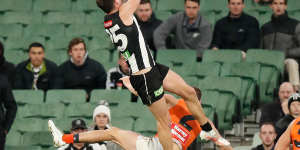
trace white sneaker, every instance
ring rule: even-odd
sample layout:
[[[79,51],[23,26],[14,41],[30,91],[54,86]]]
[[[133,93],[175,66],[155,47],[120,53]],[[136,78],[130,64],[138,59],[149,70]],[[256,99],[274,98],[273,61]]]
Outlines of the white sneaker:
[[[202,130],[200,133],[200,135],[199,135],[202,140],[207,140],[208,142],[208,140],[212,141],[216,144],[222,146],[229,146],[230,144],[230,142],[229,142],[225,139],[221,137],[220,138],[214,130],[212,130],[208,132]]]
[[[62,139],[63,133],[57,128],[52,120],[49,120],[48,122],[48,126],[49,130],[51,133],[53,137],[54,146],[56,147],[60,147],[66,145],[66,144]]]

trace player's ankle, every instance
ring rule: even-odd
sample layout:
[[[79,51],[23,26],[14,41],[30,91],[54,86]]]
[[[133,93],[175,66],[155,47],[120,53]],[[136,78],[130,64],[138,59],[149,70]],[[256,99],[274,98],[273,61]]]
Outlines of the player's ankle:
[[[201,125],[202,130],[203,130],[207,132],[212,130],[212,127],[208,121],[207,123],[206,123],[203,125]]]

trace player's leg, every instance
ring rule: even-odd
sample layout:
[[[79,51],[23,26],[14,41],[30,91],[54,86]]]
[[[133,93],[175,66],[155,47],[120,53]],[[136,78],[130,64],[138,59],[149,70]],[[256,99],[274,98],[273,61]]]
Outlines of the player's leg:
[[[180,76],[171,70],[169,70],[163,82],[163,86],[165,90],[175,94],[182,97],[185,101],[190,111],[195,118],[196,119],[198,120],[201,125],[205,125],[209,122],[208,121],[207,117],[206,117],[198,99],[195,91],[193,87],[189,86]],[[203,129],[203,130],[207,131],[204,129]]]
[[[119,144],[119,145],[125,149],[131,150],[135,150],[136,145],[135,145],[137,138],[139,135],[136,133],[130,131],[122,130],[118,128],[113,127],[109,129],[105,130],[97,130],[85,132],[77,134],[64,134],[57,128],[53,122],[53,121],[49,120],[48,125],[50,131],[53,137],[54,143],[55,146],[58,147],[62,146],[66,144],[75,143],[96,143],[106,141],[112,141]]]
[[[170,128],[170,118],[164,96],[161,99],[153,103],[148,107],[149,109],[152,113],[157,121],[157,127],[159,140],[165,150],[173,150],[173,143]]]

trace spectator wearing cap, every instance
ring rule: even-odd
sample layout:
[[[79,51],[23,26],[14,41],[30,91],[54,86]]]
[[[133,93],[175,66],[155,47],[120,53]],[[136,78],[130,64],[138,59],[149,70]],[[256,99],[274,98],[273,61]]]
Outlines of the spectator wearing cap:
[[[110,109],[107,102],[105,100],[101,100],[99,104],[94,110],[93,115],[93,120],[95,124],[92,128],[92,130],[105,130],[109,128],[110,127],[111,117]],[[123,150],[120,146],[110,141],[106,141],[108,142],[101,142],[97,144],[102,145],[106,145],[106,148],[109,150]]]
[[[94,89],[105,89],[107,75],[103,65],[96,61],[88,57],[88,53],[86,48],[86,44],[84,40],[80,38],[75,38],[70,41],[68,48],[68,53],[70,57],[70,60],[68,60],[59,66],[60,85],[61,85],[63,89],[85,89],[89,95],[90,92]]]
[[[107,147],[96,144],[92,144],[78,143],[72,143],[74,144],[69,144],[59,148],[58,150],[106,150],[106,148]],[[87,131],[87,127],[85,122],[81,119],[76,119],[72,121],[72,125],[71,130],[70,130],[72,134],[76,134],[80,133],[85,132]]]
[[[277,135],[276,142],[288,127],[291,122],[296,118],[300,117],[300,95],[297,93],[296,93],[289,97],[288,104],[289,114],[286,115],[275,124],[276,130],[278,137]]]
[[[16,70],[16,75],[15,86],[13,86],[17,89],[32,89],[36,90],[40,89],[43,90],[54,89],[58,87],[58,79],[57,81],[58,75],[58,69],[57,65],[53,62],[49,60],[45,59],[45,50],[43,45],[39,43],[31,43],[28,49],[29,51],[29,59],[17,65]]]
[[[6,60],[4,56],[4,47],[2,43],[0,41],[0,74],[8,78],[9,84],[10,82],[11,87],[13,87],[16,73],[16,70],[14,64],[11,63]]]

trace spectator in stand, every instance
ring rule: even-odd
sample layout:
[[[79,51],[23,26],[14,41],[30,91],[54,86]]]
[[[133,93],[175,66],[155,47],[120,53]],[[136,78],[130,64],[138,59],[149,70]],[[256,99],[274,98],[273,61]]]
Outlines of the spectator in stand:
[[[154,13],[153,14],[152,6],[150,0],[141,0],[140,3],[140,4],[135,13],[135,15],[140,26],[140,28],[146,41],[149,46],[150,49],[155,51],[155,53],[157,49],[155,47],[153,40],[153,34],[155,30],[162,22],[161,20],[157,19]]]
[[[245,0],[228,0],[228,2],[229,14],[223,18],[217,21],[215,27],[214,31],[212,44],[211,46],[213,50],[224,49],[237,49],[242,50],[243,56],[245,59],[246,55],[245,53],[248,49],[253,48],[258,48],[260,40],[259,41],[260,35],[259,24],[256,18],[253,17],[243,12],[244,6],[245,8],[244,1]]]
[[[295,93],[295,91],[291,83],[287,82],[285,82],[280,85],[280,86],[278,94],[279,96],[279,100],[275,100],[274,102],[263,105],[261,109],[261,115],[260,122],[261,124],[264,122],[271,122],[274,124],[279,120],[285,115],[289,113],[288,106],[288,100],[291,95]]]
[[[15,66],[11,63],[6,60],[4,56],[4,47],[2,43],[0,41],[0,74],[1,74],[7,77],[9,82],[12,88],[14,85],[14,83],[16,72]]]
[[[294,94],[289,98],[288,102],[289,114],[286,115],[275,124],[277,136],[276,140],[276,142],[288,127],[291,122],[295,119],[299,117],[300,117],[300,96],[297,92],[296,94]]]
[[[0,150],[4,150],[6,136],[8,133],[12,125],[16,115],[17,110],[17,106],[10,86],[8,80],[5,76],[1,75],[0,76]]]
[[[154,42],[157,49],[166,49],[166,39],[171,32],[175,31],[175,37],[173,42],[176,49],[192,49],[197,50],[197,60],[201,62],[203,51],[209,47],[212,39],[212,28],[210,23],[205,19],[201,15],[199,12],[200,8],[200,0],[185,0],[185,12],[180,12],[170,17],[165,21],[155,30],[154,35]]]
[[[273,0],[271,5],[270,5],[273,11],[273,14],[271,18],[271,21],[263,25],[261,30],[262,32],[261,43],[261,47],[264,49],[284,51],[286,58],[285,62],[287,73],[288,71],[289,80],[293,85],[298,92],[300,87],[299,76],[300,49],[300,23],[296,20],[289,17],[286,11],[287,7],[287,0]]]
[[[56,64],[53,62],[49,60],[45,59],[45,50],[43,45],[39,43],[31,43],[28,49],[29,51],[29,60],[24,61],[17,65],[16,69],[16,73],[15,88],[18,89],[32,89],[36,90],[40,89],[43,90],[54,89],[58,87],[58,79],[57,81],[58,76],[57,71],[58,73],[58,68]]]
[[[259,136],[262,142],[262,144],[257,146],[257,147],[251,149],[254,150],[272,150],[275,146],[275,142],[276,134],[274,124],[271,122],[264,122],[266,123],[262,123],[260,127],[260,131]]]
[[[70,56],[70,60],[68,60],[59,66],[60,85],[65,89],[84,89],[86,90],[88,94],[87,98],[89,99],[89,95],[92,90],[95,89],[105,89],[107,75],[103,65],[96,61],[88,57],[88,52],[86,49],[86,45],[83,39],[79,38],[75,38],[70,41],[68,49],[68,53]]]
[[[94,144],[80,143],[71,143],[73,144],[68,144],[59,148],[58,150],[107,150],[105,146],[103,145]],[[89,131],[87,129],[86,123],[81,119],[76,119],[72,121],[72,125],[71,130],[70,130],[72,134],[76,134],[85,132]]]
[[[101,101],[100,101],[98,106],[94,109],[93,116],[93,120],[95,124],[92,128],[91,130],[105,130],[109,128],[111,120],[111,115],[109,105],[107,101],[103,100]],[[107,150],[123,150],[121,147],[113,142],[109,141],[105,141],[107,142],[99,142],[98,144],[102,146],[106,146]]]
[[[129,75],[130,71],[130,69],[127,63],[126,62],[125,58],[122,56],[120,52],[119,51],[119,55],[118,66],[112,68],[107,72],[106,89],[114,89],[125,88],[127,87],[123,86],[123,82],[119,79],[127,75]]]

